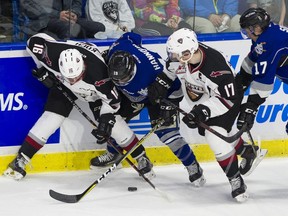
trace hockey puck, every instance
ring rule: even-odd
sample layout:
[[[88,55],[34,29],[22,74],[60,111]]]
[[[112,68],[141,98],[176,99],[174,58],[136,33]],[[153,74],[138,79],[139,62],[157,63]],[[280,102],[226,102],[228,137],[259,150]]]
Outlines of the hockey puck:
[[[137,187],[128,187],[128,191],[132,192],[137,191]]]

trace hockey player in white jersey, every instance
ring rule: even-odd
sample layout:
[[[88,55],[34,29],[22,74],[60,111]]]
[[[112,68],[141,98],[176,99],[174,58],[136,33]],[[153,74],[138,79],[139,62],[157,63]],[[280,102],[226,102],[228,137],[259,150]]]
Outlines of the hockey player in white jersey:
[[[112,136],[115,140],[124,150],[128,151],[136,145],[139,140],[120,115],[114,115],[120,109],[120,98],[113,82],[108,78],[107,67],[96,45],[84,42],[71,41],[63,42],[56,41],[46,34],[41,33],[33,36],[27,41],[27,50],[36,64],[37,68],[32,71],[33,75],[46,86],[50,89],[44,112],[31,129],[21,146],[15,159],[9,164],[7,169],[3,174],[18,180],[24,178],[26,174],[25,167],[32,157],[44,146],[48,139],[61,125],[66,117],[68,117],[73,108],[72,104],[56,86],[60,84],[63,88],[73,100],[79,99],[88,102],[95,119],[98,123],[98,128],[93,130],[92,133],[97,139],[97,143],[102,144],[106,142],[108,137]],[[148,170],[141,164],[144,157],[151,163],[147,157],[143,146],[141,145],[131,154],[133,158],[137,160],[140,171],[144,174],[151,172],[150,165]]]
[[[225,173],[232,187],[232,197],[241,202],[245,201],[248,197],[245,184],[241,174],[248,172],[256,156],[255,155],[251,145],[247,145],[241,138],[233,143],[227,143],[209,131],[197,126],[197,122],[204,122],[212,128],[225,136],[229,136],[230,132],[234,134],[232,127],[239,112],[242,96],[238,91],[234,77],[233,70],[222,54],[214,49],[201,43],[198,43],[197,36],[192,30],[183,28],[173,33],[168,39],[166,45],[167,51],[169,58],[168,62],[170,71],[174,71],[180,78],[185,99],[192,108],[189,114],[183,117],[183,122],[190,128],[197,128],[200,135],[204,136],[214,153],[217,161],[222,169]],[[240,155],[243,159],[239,169],[237,155]]]

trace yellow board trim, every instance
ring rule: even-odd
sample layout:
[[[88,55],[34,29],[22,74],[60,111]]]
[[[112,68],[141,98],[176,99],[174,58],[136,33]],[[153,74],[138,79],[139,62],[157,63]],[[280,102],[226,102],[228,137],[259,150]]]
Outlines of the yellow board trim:
[[[89,151],[57,153],[48,153],[36,154],[31,161],[31,166],[28,165],[26,169],[27,173],[51,172],[62,171],[89,170],[89,165],[90,159],[99,155],[105,151],[103,150],[97,150],[93,151]],[[154,147],[146,147],[147,154],[154,165],[158,165],[179,164],[180,162],[178,159],[167,146],[156,146]],[[270,141],[261,141],[261,148],[268,149],[268,153],[266,157],[288,157],[288,140],[272,140]],[[193,144],[191,146],[199,162],[204,162],[215,161],[214,155],[210,148],[207,144]],[[15,157],[15,155],[9,155],[5,156],[0,156],[0,174],[6,169],[8,165]],[[130,165],[126,162],[123,162],[122,167],[127,167]]]

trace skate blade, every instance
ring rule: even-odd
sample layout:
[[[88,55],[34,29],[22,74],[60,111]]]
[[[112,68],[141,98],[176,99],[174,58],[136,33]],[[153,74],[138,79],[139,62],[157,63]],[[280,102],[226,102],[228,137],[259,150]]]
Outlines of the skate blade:
[[[153,168],[150,172],[144,174],[145,178],[149,179],[147,180],[153,180],[151,179],[156,178],[156,175],[154,171],[153,172]],[[140,173],[139,176],[141,176]]]
[[[249,196],[247,193],[242,193],[244,194],[241,194],[235,197],[235,200],[240,203],[246,202],[248,200]]]
[[[96,166],[90,165],[90,170],[98,170],[106,168],[104,169],[106,169],[112,166],[114,164],[112,163],[104,166]],[[122,163],[120,163],[116,168],[116,169],[120,169],[123,168]]]
[[[206,182],[206,180],[204,176],[202,175],[200,178],[192,182],[192,185],[195,187],[199,188],[204,186]]]
[[[246,177],[250,175],[255,169],[264,158],[265,156],[268,152],[268,150],[266,149],[258,149],[257,154],[257,156],[253,163],[251,168],[248,172],[243,175],[244,176]]]
[[[13,179],[17,181],[18,181],[24,178],[24,176],[18,172],[16,171],[15,171],[9,167],[5,172],[4,170],[3,176]]]

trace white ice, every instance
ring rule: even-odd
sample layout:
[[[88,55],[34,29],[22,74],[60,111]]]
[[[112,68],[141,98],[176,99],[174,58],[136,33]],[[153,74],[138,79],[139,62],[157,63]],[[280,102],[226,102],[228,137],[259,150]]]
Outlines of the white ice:
[[[30,174],[23,180],[18,182],[4,177],[0,177],[0,216],[7,216],[86,216],[199,216],[268,216],[277,215],[282,216],[287,215],[288,195],[288,158],[274,159],[265,158],[252,174],[245,179],[250,197],[246,203],[237,203],[232,199],[230,186],[224,174],[216,162],[201,163],[207,182],[204,188],[193,188],[189,182],[187,172],[182,165],[156,166],[154,170],[157,176],[152,182],[157,188],[168,196],[170,200],[166,199],[146,182],[139,177],[135,170],[128,168],[117,169],[109,175],[77,203],[73,204],[62,203],[51,198],[48,193],[49,189],[68,194],[80,194],[108,168],[86,171],[37,174]],[[135,192],[130,192],[126,189],[130,186],[134,186],[139,189]]]

